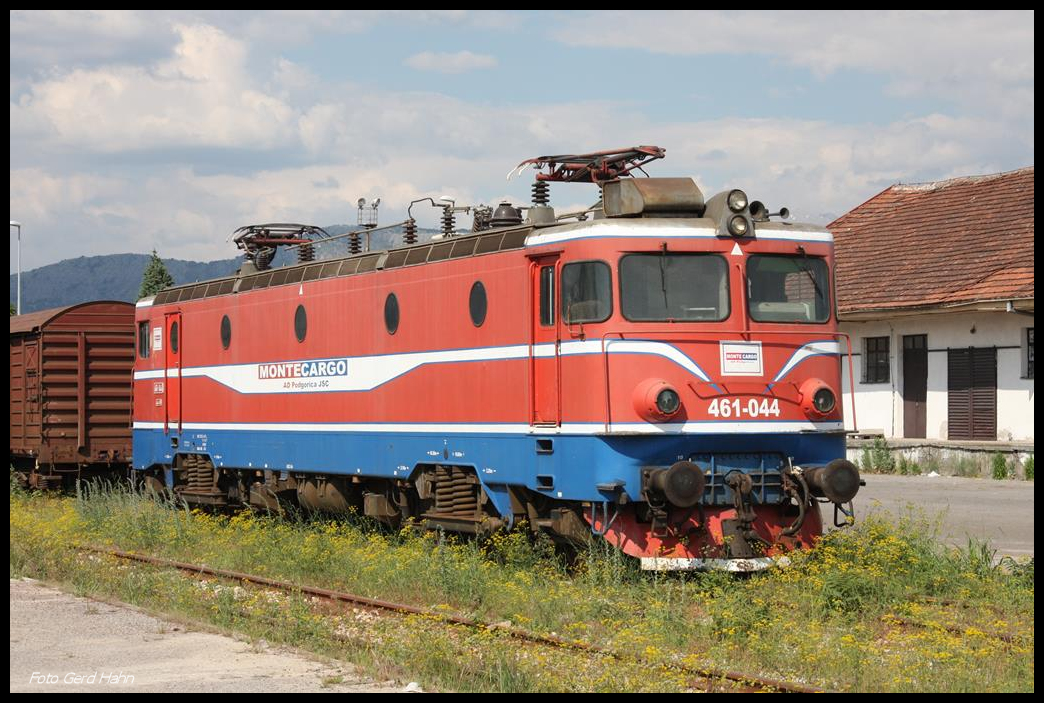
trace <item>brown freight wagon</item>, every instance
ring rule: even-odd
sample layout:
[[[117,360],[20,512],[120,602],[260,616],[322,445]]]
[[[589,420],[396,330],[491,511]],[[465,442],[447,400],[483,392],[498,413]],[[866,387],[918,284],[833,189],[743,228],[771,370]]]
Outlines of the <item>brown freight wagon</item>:
[[[97,301],[10,317],[10,433],[11,463],[34,487],[59,487],[64,478],[128,467],[131,460],[133,367],[135,347],[134,304],[116,301]]]

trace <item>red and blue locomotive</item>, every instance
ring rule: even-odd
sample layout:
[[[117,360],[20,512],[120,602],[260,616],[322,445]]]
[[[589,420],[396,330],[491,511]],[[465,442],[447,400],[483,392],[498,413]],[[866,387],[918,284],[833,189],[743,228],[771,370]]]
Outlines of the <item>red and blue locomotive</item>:
[[[689,178],[631,178],[640,163],[664,155],[657,147],[533,159],[538,171],[531,207],[502,206],[476,219],[473,232],[374,252],[266,269],[274,245],[308,249],[308,230],[267,226],[247,230],[248,263],[234,277],[168,289],[137,304],[138,348],[134,378],[134,469],[193,503],[275,508],[287,500],[312,510],[355,511],[392,525],[411,519],[428,527],[476,534],[521,523],[570,544],[598,534],[650,568],[757,568],[782,551],[810,545],[824,530],[818,502],[834,502],[836,518],[859,489],[858,471],[845,457],[841,403],[841,345],[833,303],[831,234],[819,227],[771,221],[766,208],[735,189],[706,199]],[[594,181],[602,197],[589,211],[558,217],[548,203],[549,182]]]

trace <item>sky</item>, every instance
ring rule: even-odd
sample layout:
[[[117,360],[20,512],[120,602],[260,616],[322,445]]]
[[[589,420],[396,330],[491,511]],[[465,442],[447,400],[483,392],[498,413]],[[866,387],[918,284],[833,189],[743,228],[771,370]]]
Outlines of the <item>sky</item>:
[[[227,237],[239,226],[266,221],[325,225],[355,223],[357,198],[381,197],[380,223],[402,221],[411,199],[449,195],[460,204],[528,202],[532,172],[510,181],[505,177],[518,162],[541,155],[588,152],[650,143],[665,148],[667,156],[647,169],[652,176],[692,176],[706,196],[736,186],[775,210],[786,205],[796,220],[826,224],[891,185],[1001,172],[1033,165],[1033,12],[747,12],[251,11],[11,11],[10,140],[10,219],[21,222],[23,271],[71,257],[156,250],[164,257],[197,260],[227,259],[238,253]],[[597,199],[592,185],[553,186],[551,204],[562,210],[581,209]],[[414,210],[421,226],[438,226],[435,209]],[[15,272],[15,228],[11,227],[11,273]]]

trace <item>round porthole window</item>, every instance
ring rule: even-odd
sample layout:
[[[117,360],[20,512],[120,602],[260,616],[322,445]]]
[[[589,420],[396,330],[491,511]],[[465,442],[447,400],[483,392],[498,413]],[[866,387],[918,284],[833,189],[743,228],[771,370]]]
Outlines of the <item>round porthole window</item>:
[[[221,319],[220,330],[220,335],[222,347],[227,350],[229,348],[231,340],[231,325],[229,317],[226,315]]]
[[[471,288],[469,299],[469,309],[471,320],[476,327],[480,327],[484,322],[487,312],[487,296],[484,286],[481,281],[476,281]]]
[[[396,333],[399,323],[399,307],[396,295],[392,293],[387,296],[385,305],[384,314],[386,326],[388,333],[393,335]]]
[[[305,340],[307,329],[307,317],[305,309],[303,305],[299,305],[296,310],[294,320],[294,326],[296,337],[299,342],[303,342]]]

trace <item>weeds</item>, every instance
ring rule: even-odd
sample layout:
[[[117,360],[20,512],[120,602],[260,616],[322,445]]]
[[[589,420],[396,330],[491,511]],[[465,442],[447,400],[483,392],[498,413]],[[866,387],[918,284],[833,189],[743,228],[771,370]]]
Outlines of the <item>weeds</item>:
[[[297,516],[287,519],[248,513],[218,515],[192,510],[175,501],[153,501],[134,491],[102,485],[83,489],[75,498],[45,497],[12,487],[10,495],[10,573],[63,582],[81,594],[99,593],[353,661],[379,676],[407,677],[434,688],[474,691],[684,691],[687,682],[655,667],[626,667],[615,661],[531,651],[492,631],[481,635],[455,630],[426,619],[367,618],[325,614],[310,599],[239,588],[69,550],[68,545],[100,544],[414,604],[597,644],[650,658],[742,670],[844,690],[905,691],[1033,691],[1033,562],[1000,561],[985,542],[953,550],[938,543],[933,522],[911,514],[889,523],[876,515],[824,536],[813,550],[792,554],[790,566],[742,578],[720,573],[650,574],[603,542],[595,542],[567,566],[546,540],[532,540],[524,528],[478,540],[412,529],[378,531],[358,518],[343,521]],[[915,630],[899,623],[908,620],[924,624]],[[988,636],[1003,631],[1009,642]]]
[[[921,467],[915,462],[909,461],[904,455],[900,454],[898,462],[898,473],[901,475],[921,475]]]
[[[954,475],[961,477],[980,477],[980,468],[978,463],[975,459],[965,456],[959,456],[953,461]]]
[[[870,473],[877,473],[890,474],[896,472],[896,462],[890,450],[886,441],[882,438],[874,438],[872,444],[863,448],[861,458],[863,471]]]
[[[1008,463],[1004,455],[1000,452],[996,452],[992,455],[991,464],[992,479],[1003,480],[1010,477],[1014,474],[1009,472],[1009,468]]]

